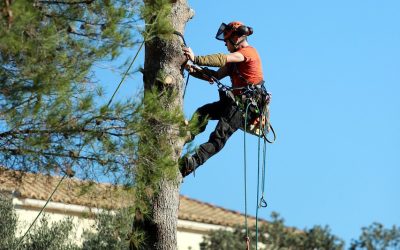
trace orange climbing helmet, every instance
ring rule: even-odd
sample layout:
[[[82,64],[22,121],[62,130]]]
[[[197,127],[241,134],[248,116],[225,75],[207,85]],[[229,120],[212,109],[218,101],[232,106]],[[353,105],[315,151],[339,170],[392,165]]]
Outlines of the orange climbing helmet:
[[[228,24],[222,23],[220,26],[216,35],[216,39],[223,41],[224,41],[231,38],[231,37],[235,35],[240,37],[244,35],[249,36],[254,33],[253,32],[253,28],[249,27],[238,21],[233,21]]]

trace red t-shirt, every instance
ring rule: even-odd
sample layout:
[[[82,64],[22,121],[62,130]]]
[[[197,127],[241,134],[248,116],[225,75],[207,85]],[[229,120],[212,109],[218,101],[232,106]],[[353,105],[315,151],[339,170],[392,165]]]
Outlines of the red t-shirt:
[[[250,46],[248,46],[235,51],[240,53],[244,56],[245,60],[243,62],[235,63],[229,63],[229,74],[232,83],[232,87],[244,87],[250,84],[256,84],[260,83],[263,79],[262,64],[258,53],[256,49]]]

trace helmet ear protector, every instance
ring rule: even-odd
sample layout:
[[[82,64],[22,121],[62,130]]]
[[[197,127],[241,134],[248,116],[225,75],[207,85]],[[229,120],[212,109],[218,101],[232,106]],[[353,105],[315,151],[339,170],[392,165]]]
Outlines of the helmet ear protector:
[[[243,25],[237,22],[235,26],[231,23],[227,25],[228,24],[222,23],[220,26],[215,37],[218,40],[224,41],[234,35],[236,35],[240,37],[244,35],[249,36],[253,34],[253,28]],[[236,25],[239,24],[241,25]]]
[[[243,25],[239,26],[236,30],[236,34],[240,37],[244,35],[248,36],[252,34],[253,34],[253,28]]]

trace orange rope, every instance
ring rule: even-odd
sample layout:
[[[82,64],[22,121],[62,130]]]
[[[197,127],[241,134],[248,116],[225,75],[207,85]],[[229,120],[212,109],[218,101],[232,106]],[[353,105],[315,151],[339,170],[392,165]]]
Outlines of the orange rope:
[[[250,250],[250,239],[247,235],[245,238],[246,242],[246,250]]]

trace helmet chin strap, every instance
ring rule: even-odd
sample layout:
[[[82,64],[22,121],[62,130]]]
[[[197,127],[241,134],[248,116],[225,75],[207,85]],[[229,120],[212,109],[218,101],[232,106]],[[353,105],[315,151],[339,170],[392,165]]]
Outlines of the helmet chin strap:
[[[239,48],[239,45],[246,40],[245,36],[244,38],[237,42],[238,43],[232,42],[234,41],[230,38],[229,40],[234,47],[236,52]]]

